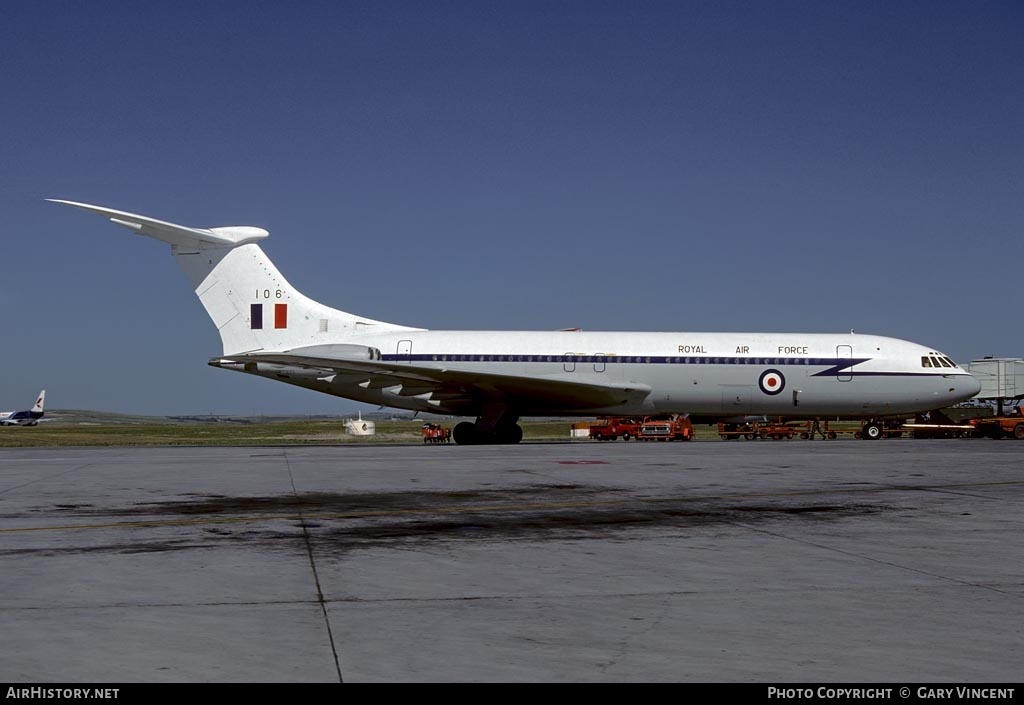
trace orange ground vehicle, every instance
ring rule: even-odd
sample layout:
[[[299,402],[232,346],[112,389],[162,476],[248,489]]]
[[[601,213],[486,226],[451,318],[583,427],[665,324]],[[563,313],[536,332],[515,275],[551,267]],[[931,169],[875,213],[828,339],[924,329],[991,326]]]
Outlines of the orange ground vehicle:
[[[743,423],[729,423],[719,422],[718,431],[721,438],[725,440],[744,438],[750,440],[771,438],[777,440],[790,439],[799,434],[804,438],[809,438],[810,424],[789,422],[785,423],[780,420],[774,421],[763,420]]]
[[[1017,407],[1010,415],[996,416],[971,419],[970,423],[974,428],[976,435],[991,438],[1013,438],[1019,440],[1024,440],[1024,416],[1020,407]]]
[[[744,438],[751,440],[758,438],[758,434],[756,424],[748,423],[727,423],[720,421],[718,423],[718,431],[722,440],[727,440]]]
[[[768,421],[757,424],[759,438],[765,439],[770,438],[775,440],[792,439],[796,435],[801,432],[802,428],[779,421]]]
[[[646,417],[641,425],[637,439],[643,441],[660,440],[658,441],[672,440],[691,441],[694,435],[693,427],[687,415],[673,415],[661,417]]]
[[[601,441],[606,440],[615,440],[621,436],[625,442],[638,436],[641,424],[637,420],[630,418],[608,417],[591,426],[589,435],[593,439]]]
[[[428,423],[424,423],[421,430],[424,443],[451,443],[452,430],[437,424]]]

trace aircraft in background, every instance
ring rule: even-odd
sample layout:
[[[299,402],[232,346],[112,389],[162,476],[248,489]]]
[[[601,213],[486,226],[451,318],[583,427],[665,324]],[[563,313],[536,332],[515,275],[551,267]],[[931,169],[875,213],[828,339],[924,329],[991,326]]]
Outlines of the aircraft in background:
[[[105,216],[114,224],[167,243],[220,334],[224,353],[208,362],[211,366],[256,375],[362,402],[417,411],[477,417],[457,425],[452,435],[458,444],[519,443],[523,434],[517,420],[526,416],[633,416],[685,411],[696,421],[750,414],[864,419],[863,438],[881,438],[883,418],[942,408],[973,397],[981,389],[977,380],[942,353],[915,343],[887,337],[852,334],[712,333],[434,331],[377,321],[328,307],[304,296],[283,277],[257,243],[270,235],[265,229],[248,226],[194,228],[95,205],[49,199]]]
[[[0,425],[5,426],[34,426],[38,424],[44,415],[45,390],[41,390],[34,406],[29,410],[18,411],[0,412]]]

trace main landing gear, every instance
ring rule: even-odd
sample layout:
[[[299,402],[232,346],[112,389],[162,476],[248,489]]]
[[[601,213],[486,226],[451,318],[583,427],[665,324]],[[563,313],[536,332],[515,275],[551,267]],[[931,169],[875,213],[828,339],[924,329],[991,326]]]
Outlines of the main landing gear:
[[[482,416],[475,423],[465,422],[458,423],[453,430],[453,439],[458,445],[518,444],[522,439],[524,430],[517,424],[518,416],[503,416],[498,422],[489,424]]]

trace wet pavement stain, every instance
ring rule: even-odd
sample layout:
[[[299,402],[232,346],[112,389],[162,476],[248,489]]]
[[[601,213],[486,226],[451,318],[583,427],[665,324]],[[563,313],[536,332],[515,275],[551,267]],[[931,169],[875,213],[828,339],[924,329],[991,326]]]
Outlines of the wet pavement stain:
[[[639,529],[703,530],[709,527],[731,527],[737,529],[769,523],[846,520],[896,509],[878,504],[823,502],[821,495],[738,496],[647,496],[616,488],[564,484],[458,491],[412,491],[365,493],[317,493],[249,497],[193,496],[186,500],[141,503],[123,507],[53,505],[65,517],[105,517],[110,521],[94,529],[173,531],[175,535],[162,542],[151,533],[137,543],[122,540],[73,548],[39,548],[38,552],[109,552],[130,553],[212,548],[230,541],[233,545],[250,544],[257,548],[295,550],[310,539],[317,550],[346,550],[441,541],[555,540],[601,538]],[[14,551],[0,551],[0,555],[12,555]],[[93,530],[88,525],[71,528]]]

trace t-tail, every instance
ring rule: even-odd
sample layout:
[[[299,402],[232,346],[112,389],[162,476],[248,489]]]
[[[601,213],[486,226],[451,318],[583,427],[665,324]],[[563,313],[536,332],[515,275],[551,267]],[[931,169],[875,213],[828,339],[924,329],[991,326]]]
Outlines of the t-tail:
[[[110,221],[140,234],[168,243],[176,260],[186,275],[221,336],[224,356],[260,351],[284,351],[323,342],[326,332],[334,339],[371,332],[414,329],[361,317],[323,305],[303,295],[286,280],[257,243],[270,235],[260,227],[242,226],[199,228],[179,225],[104,207],[57,199],[47,199],[53,202],[76,207],[108,217]]]
[[[44,408],[45,396],[46,392],[45,389],[40,391],[39,395],[35,403],[31,410],[32,414],[39,414],[41,417],[44,412]]]

